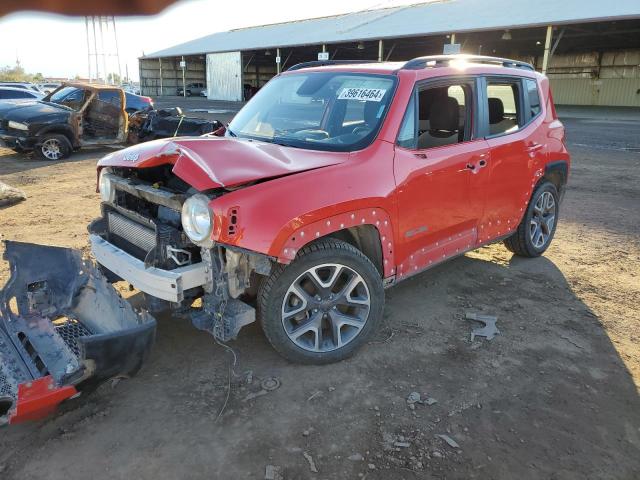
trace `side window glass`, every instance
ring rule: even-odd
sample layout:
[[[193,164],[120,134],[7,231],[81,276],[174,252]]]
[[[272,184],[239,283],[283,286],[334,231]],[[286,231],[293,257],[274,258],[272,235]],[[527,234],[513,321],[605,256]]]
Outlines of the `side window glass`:
[[[470,103],[471,90],[468,84],[455,84],[453,85],[428,88],[419,92],[418,113],[418,130],[417,149],[425,149],[465,142],[466,122]]]
[[[100,90],[97,96],[98,100],[120,107],[121,101],[119,92],[116,91]]]
[[[402,147],[407,148],[415,148],[416,143],[415,130],[416,125],[415,106],[415,98],[412,96],[406,112],[398,135],[397,144]]]
[[[526,79],[526,88],[530,106],[529,119],[534,117],[539,114],[541,110],[540,99],[539,95],[536,80]]]
[[[489,129],[490,135],[495,135],[511,133],[519,129],[520,108],[518,90],[518,82],[509,83],[488,81],[487,89],[489,120]]]

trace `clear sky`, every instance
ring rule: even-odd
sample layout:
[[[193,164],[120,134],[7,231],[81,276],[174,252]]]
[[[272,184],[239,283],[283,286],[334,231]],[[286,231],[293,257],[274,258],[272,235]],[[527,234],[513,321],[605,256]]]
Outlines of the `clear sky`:
[[[323,0],[319,2],[304,0],[272,0],[268,1],[230,0],[181,0],[156,16],[138,17],[116,17],[116,27],[123,76],[127,64],[131,78],[138,79],[137,58],[144,53],[150,53],[180,43],[220,31],[243,27],[378,8],[416,3],[420,0]],[[32,73],[40,72],[45,76],[59,77],[88,76],[88,65],[84,17],[69,17],[25,12],[9,15],[0,19],[0,66],[14,65],[17,57],[27,72]],[[118,71],[112,65],[107,70]]]

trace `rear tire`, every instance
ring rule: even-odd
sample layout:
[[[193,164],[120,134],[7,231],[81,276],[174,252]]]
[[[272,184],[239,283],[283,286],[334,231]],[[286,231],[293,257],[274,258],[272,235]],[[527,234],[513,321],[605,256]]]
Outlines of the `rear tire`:
[[[559,197],[555,185],[545,180],[536,187],[522,220],[515,233],[503,241],[508,250],[519,256],[533,258],[542,255],[549,246],[554,236],[559,216]]]
[[[65,135],[59,134],[47,134],[38,142],[34,149],[35,154],[41,159],[51,161],[58,161],[67,158],[73,150],[73,148],[69,140]]]
[[[313,243],[301,249],[293,262],[288,265],[277,265],[269,277],[262,282],[258,294],[258,318],[268,340],[281,355],[293,362],[309,364],[325,364],[340,361],[350,356],[368,340],[381,323],[384,303],[384,290],[379,272],[370,260],[360,251],[348,243],[336,239],[328,238]]]

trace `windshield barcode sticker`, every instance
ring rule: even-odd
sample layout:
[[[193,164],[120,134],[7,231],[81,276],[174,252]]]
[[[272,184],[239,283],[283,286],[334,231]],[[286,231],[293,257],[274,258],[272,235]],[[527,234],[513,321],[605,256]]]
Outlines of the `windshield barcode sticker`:
[[[346,88],[341,91],[337,99],[344,100],[354,100],[369,101],[380,102],[386,93],[386,89],[364,88]]]

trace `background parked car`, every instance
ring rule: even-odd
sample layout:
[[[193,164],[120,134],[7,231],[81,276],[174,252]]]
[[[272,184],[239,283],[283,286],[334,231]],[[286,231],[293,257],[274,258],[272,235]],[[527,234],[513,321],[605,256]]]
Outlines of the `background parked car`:
[[[139,95],[141,94],[140,87],[135,85],[129,84],[123,84],[122,87],[123,88],[125,92],[133,93],[134,94]]]
[[[35,85],[31,83],[27,82],[0,82],[0,87],[9,87],[23,89],[31,90],[39,93],[43,92]]]
[[[0,101],[11,100],[41,100],[44,96],[43,94],[29,89],[23,89],[19,88],[11,87],[0,86]]]
[[[206,90],[206,87],[204,83],[190,83],[186,85],[186,96],[190,96],[194,95],[198,96],[204,90]],[[183,93],[183,86],[178,86],[177,89],[177,95],[182,97]]]
[[[50,93],[56,89],[62,84],[59,83],[41,83],[37,85],[40,90],[45,94],[49,94]]]
[[[125,91],[126,102],[125,111],[130,114],[135,112],[149,108],[153,108],[154,106],[153,100],[149,97],[145,96],[137,95],[131,92]]]

